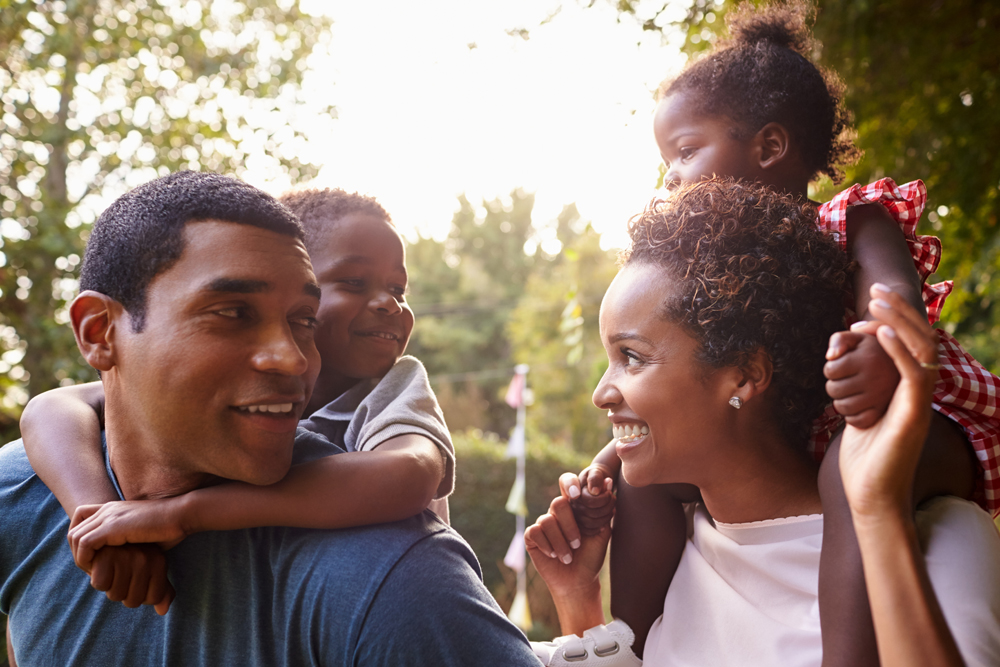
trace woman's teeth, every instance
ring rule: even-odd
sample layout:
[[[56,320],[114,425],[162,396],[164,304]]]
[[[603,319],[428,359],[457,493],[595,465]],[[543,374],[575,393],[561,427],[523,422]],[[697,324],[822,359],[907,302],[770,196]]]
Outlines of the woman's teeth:
[[[613,424],[613,434],[614,438],[623,443],[630,443],[641,439],[650,433],[647,425],[629,424]]]

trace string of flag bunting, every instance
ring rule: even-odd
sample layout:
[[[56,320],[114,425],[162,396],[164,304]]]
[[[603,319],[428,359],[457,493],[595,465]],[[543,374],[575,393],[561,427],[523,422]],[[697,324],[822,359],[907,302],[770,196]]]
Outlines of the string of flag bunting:
[[[525,413],[527,405],[531,403],[531,392],[527,385],[528,365],[521,364],[515,367],[515,373],[508,388],[505,398],[506,403],[517,410],[517,421],[507,446],[506,457],[516,459],[516,476],[508,497],[505,509],[516,517],[516,531],[502,562],[517,573],[517,590],[508,614],[509,619],[522,630],[527,631],[532,627],[532,621],[527,596],[526,573],[527,558],[524,539],[525,523],[527,512],[525,474]]]

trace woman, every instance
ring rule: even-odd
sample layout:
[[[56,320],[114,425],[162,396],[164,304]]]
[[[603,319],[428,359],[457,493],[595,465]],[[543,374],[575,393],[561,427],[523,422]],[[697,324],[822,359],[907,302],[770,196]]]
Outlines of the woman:
[[[630,225],[632,243],[601,307],[601,333],[610,364],[594,395],[595,405],[607,411],[616,431],[623,475],[629,484],[686,483],[699,487],[702,501],[688,512],[689,539],[656,624],[645,645],[646,665],[819,665],[822,661],[816,593],[822,522],[815,463],[805,452],[811,423],[826,403],[821,370],[829,336],[843,326],[842,290],[851,270],[843,254],[813,226],[814,212],[756,185],[710,180],[693,185],[652,206]],[[936,355],[931,329],[896,294],[876,285],[872,312],[880,319],[879,340],[894,359],[903,379],[888,413],[872,429],[845,431],[840,458],[845,490],[855,518],[883,665],[962,664],[959,650],[969,664],[1000,664],[1000,630],[995,619],[1000,607],[1000,539],[987,515],[968,502],[940,499],[917,517],[926,559],[917,545],[909,489],[926,426]],[[564,632],[576,634],[604,623],[598,578],[610,531],[606,526],[595,537],[581,534],[567,499],[561,496],[525,535],[530,555],[553,594]],[[563,644],[558,653],[606,652],[629,634],[617,624]],[[592,664],[612,664],[610,655]]]

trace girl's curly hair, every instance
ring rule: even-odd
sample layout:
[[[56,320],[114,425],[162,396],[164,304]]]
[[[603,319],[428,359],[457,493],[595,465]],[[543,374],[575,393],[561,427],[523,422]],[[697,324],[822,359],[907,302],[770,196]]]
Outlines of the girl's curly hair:
[[[816,227],[816,208],[779,194],[759,184],[729,179],[713,179],[682,187],[663,199],[653,199],[644,212],[629,221],[631,244],[619,257],[623,266],[635,263],[658,265],[677,281],[662,306],[661,316],[680,325],[700,343],[699,361],[711,368],[742,366],[760,349],[772,360],[773,413],[789,443],[806,444],[812,423],[828,403],[822,370],[830,336],[845,326],[845,289],[855,266],[828,235]]]
[[[816,12],[806,0],[790,0],[786,3],[755,7],[747,1],[727,17],[730,36],[704,56],[688,65],[680,75],[661,84],[658,93],[660,99],[679,92],[690,94],[699,112],[730,118],[734,123],[733,138],[748,139],[769,122],[778,122],[792,134],[811,179],[825,173],[837,184],[843,179],[843,165],[854,164],[862,154],[853,141],[851,113],[843,106],[844,86],[834,72],[817,66],[808,58],[816,46],[809,27]]]
[[[319,244],[325,241],[326,235],[340,219],[350,214],[358,213],[381,219],[394,226],[389,214],[375,198],[357,193],[350,193],[338,188],[308,189],[293,190],[280,196],[279,201],[291,210],[302,223],[305,231],[305,245],[310,252],[323,252]]]

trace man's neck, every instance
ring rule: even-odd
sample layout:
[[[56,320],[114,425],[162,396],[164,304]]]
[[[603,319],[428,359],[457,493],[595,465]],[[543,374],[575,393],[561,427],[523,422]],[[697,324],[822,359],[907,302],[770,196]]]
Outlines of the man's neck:
[[[109,391],[105,411],[105,436],[110,464],[124,498],[128,500],[163,498],[179,495],[214,482],[212,475],[190,471],[169,456],[169,443],[161,443],[156,434],[149,432],[148,424],[139,418],[131,418],[122,402],[113,400],[113,392]]]

